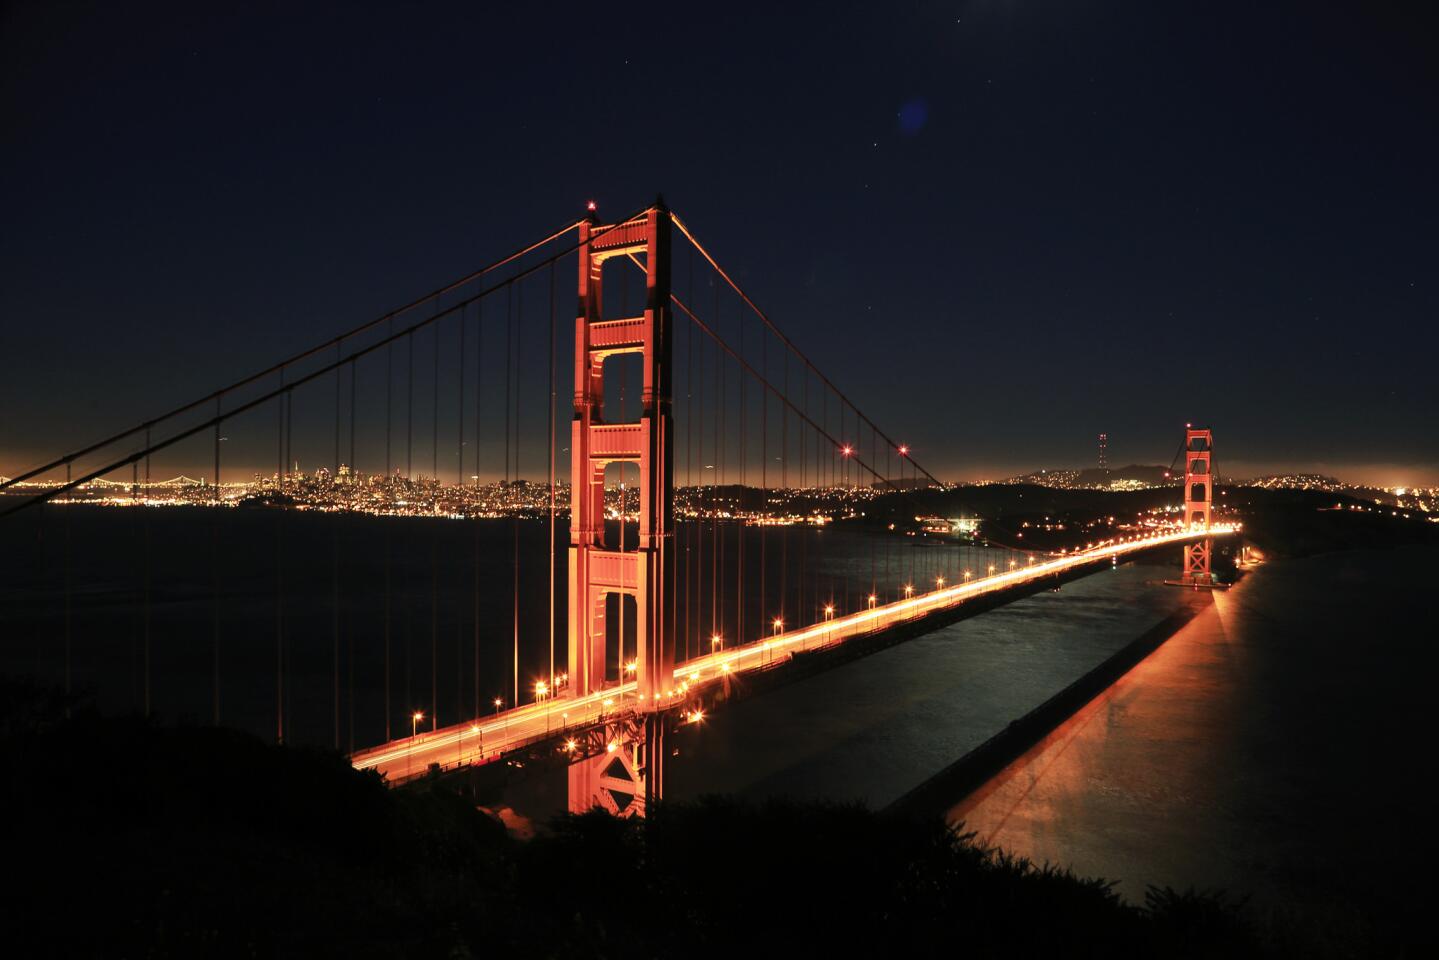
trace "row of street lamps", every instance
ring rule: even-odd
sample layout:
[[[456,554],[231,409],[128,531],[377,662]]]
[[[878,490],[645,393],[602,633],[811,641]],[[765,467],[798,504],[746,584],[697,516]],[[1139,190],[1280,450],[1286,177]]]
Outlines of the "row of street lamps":
[[[541,678],[534,683],[535,703],[543,702],[553,691],[551,685]],[[776,617],[772,620],[773,636],[780,636],[783,632],[785,623],[783,617]],[[836,607],[832,602],[823,606],[824,621],[832,621],[836,614]],[[424,717],[423,711],[416,711],[412,716],[412,738],[417,737],[417,725]],[[723,649],[723,637],[719,632],[711,636],[712,651]],[[878,601],[878,594],[870,593],[867,597],[867,609],[876,609]],[[634,675],[637,670],[637,661],[631,660],[624,665],[626,675]],[[906,599],[914,596],[914,585],[906,582],[902,590]],[[497,696],[492,702],[498,718],[504,703],[503,698]],[[936,589],[943,589],[947,580],[942,574],[935,578]],[[973,573],[967,570],[962,573],[965,580],[971,579]],[[988,573],[992,576],[996,568],[994,564],[988,564]],[[1009,562],[1010,569],[1016,568],[1016,562],[1012,558]],[[1033,560],[1032,556],[1029,561],[1032,566]],[[548,712],[546,715],[548,732]]]

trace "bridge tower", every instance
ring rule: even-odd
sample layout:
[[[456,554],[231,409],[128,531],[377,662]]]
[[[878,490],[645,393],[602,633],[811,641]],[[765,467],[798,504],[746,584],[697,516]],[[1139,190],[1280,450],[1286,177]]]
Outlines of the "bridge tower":
[[[640,218],[603,227],[593,220],[580,226],[578,308],[575,330],[574,409],[571,444],[572,494],[569,559],[568,694],[575,698],[598,692],[608,684],[605,609],[608,596],[635,597],[637,701],[642,710],[657,710],[666,700],[673,681],[675,641],[675,559],[673,551],[672,330],[670,271],[670,216],[661,199]],[[606,468],[613,463],[636,463],[639,474],[639,538],[635,552],[606,541],[604,490]],[[644,360],[640,420],[633,422],[604,421],[605,359],[622,354],[640,354]],[[615,257],[633,258],[646,272],[646,301],[642,316],[603,319],[603,266]],[[617,679],[626,679],[620,663]]]
[[[1213,490],[1212,459],[1212,429],[1197,429],[1187,424],[1185,440],[1184,524],[1187,529],[1210,528]],[[1183,547],[1183,573],[1180,583],[1197,586],[1209,586],[1213,583],[1211,570],[1212,538],[1185,543]]]

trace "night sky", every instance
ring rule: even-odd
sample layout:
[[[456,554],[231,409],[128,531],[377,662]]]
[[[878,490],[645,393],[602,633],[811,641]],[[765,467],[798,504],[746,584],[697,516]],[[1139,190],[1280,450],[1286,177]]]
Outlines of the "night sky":
[[[708,5],[392,4],[187,5],[6,3],[0,25],[4,144],[0,154],[0,473],[10,473],[217,386],[406,301],[577,215],[590,197],[615,216],[664,193],[776,320],[861,405],[943,477],[966,478],[1093,463],[1095,433],[1109,433],[1111,462],[1169,463],[1185,420],[1213,425],[1226,473],[1313,468],[1372,483],[1439,483],[1438,251],[1439,69],[1424,4],[1042,2]]]

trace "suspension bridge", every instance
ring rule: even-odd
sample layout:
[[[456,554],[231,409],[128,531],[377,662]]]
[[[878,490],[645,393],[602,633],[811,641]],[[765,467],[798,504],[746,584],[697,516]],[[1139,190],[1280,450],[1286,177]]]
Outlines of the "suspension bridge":
[[[608,223],[595,210],[400,308],[170,411],[0,482],[0,521],[33,533],[38,559],[11,611],[11,633],[33,635],[36,663],[58,671],[66,693],[111,682],[128,657],[134,708],[153,713],[168,681],[193,703],[208,686],[212,722],[256,726],[263,707],[278,741],[324,741],[396,783],[437,770],[497,762],[520,750],[554,749],[568,761],[571,807],[637,815],[663,791],[660,757],[667,727],[701,720],[745,674],[783,669],[798,657],[855,642],[1167,546],[1183,557],[1180,584],[1209,587],[1212,539],[1236,532],[1212,517],[1211,432],[1187,429],[1181,515],[1056,552],[931,533],[912,501],[918,491],[943,488],[906,443],[877,426],[771,319],[663,200]],[[83,506],[131,507],[120,570],[97,571],[73,516]],[[577,278],[573,329],[560,329],[562,276]],[[181,534],[162,521],[165,505],[198,509]],[[184,540],[187,561],[167,564],[164,538]],[[571,384],[567,431],[561,428],[561,370]]]

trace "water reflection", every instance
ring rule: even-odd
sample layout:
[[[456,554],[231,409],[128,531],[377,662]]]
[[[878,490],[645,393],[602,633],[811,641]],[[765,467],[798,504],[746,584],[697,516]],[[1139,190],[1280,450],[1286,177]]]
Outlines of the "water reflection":
[[[1316,937],[1342,939],[1372,923],[1397,929],[1425,930],[1423,858],[1409,855],[1439,840],[1429,807],[1428,680],[1436,661],[1425,576],[1439,558],[1433,547],[1342,554],[1262,565],[1104,694],[970,797],[958,799],[947,813],[987,842],[1035,859],[1118,880],[1121,894],[1141,900],[1146,885],[1217,887],[1249,895],[1256,910],[1297,911],[1318,924]]]

